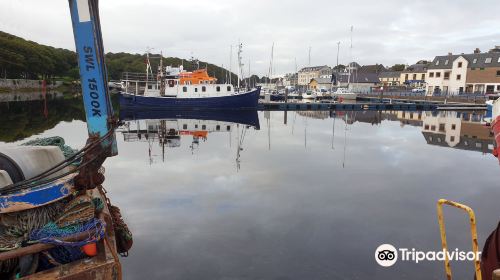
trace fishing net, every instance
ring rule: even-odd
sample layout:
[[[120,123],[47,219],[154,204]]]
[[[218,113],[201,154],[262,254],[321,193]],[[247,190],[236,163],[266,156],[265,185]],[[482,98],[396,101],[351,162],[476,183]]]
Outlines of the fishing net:
[[[67,159],[74,155],[74,154],[78,151],[65,144],[65,140],[61,137],[57,136],[52,136],[54,137],[38,138],[34,139],[22,144],[24,146],[56,146],[60,148],[63,153],[64,157]],[[76,161],[78,162],[71,163],[74,165],[79,165],[81,161]]]
[[[126,257],[128,256],[128,252],[131,248],[133,244],[133,239],[132,234],[127,225],[124,221],[122,217],[121,212],[119,208],[110,204],[109,203],[109,208],[115,232],[115,237],[117,249],[121,256]]]
[[[67,204],[65,206],[62,215],[57,218],[55,222],[59,227],[64,227],[75,224],[86,222],[92,219],[95,215],[95,206],[92,199],[87,195],[79,195],[73,199]]]
[[[50,222],[40,229],[31,232],[29,239],[30,239],[29,243],[39,243],[50,244],[58,246],[67,246],[80,247],[89,243],[94,243],[102,239],[105,233],[105,222],[93,217],[93,219],[85,223],[72,225],[63,227],[59,227],[54,222]],[[64,241],[63,238],[85,232],[89,235],[85,239],[78,241]]]

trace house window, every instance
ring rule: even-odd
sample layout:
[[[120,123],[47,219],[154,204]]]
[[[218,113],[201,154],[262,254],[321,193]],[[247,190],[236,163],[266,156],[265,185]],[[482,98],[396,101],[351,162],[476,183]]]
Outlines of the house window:
[[[206,92],[206,87],[204,86],[202,86],[202,92]]]
[[[427,130],[429,130],[429,125],[425,125],[424,129]]]
[[[433,78],[434,76],[434,72],[430,72],[429,75],[430,78]]]
[[[500,64],[500,57],[499,57],[497,62],[499,62]]]
[[[480,68],[480,70],[485,70],[485,68]]]
[[[451,127],[452,130],[455,130],[456,129],[456,125],[454,124],[452,124]]]
[[[477,63],[477,58],[474,58],[473,60],[473,64]]]
[[[446,59],[444,65],[448,65],[449,61],[450,60]]]
[[[476,70],[476,68],[474,67],[472,67],[471,70]]]
[[[454,136],[450,136],[450,142],[454,142],[455,141],[455,137]]]
[[[441,75],[441,72],[436,72],[436,76],[438,79]]]
[[[461,80],[461,75],[459,74],[457,74],[456,78],[457,80]]]
[[[435,64],[435,65],[439,65],[439,60],[437,60]]]
[[[444,79],[447,80],[449,79],[450,73],[451,72],[445,72],[444,75]]]
[[[496,71],[496,76],[500,76],[500,70],[498,71]]]
[[[216,89],[217,92],[220,92],[220,86],[217,86]]]
[[[425,80],[425,74],[422,74],[422,80]]]
[[[187,92],[187,87],[185,85],[183,88],[183,92]]]
[[[434,131],[436,130],[436,126],[435,125],[431,125],[431,130]]]
[[[462,68],[462,62],[458,62],[458,66],[456,67],[461,68]]]
[[[485,63],[491,63],[492,62],[492,58],[490,57],[485,59]]]
[[[416,80],[417,78],[417,74],[413,74],[413,80]]]
[[[500,85],[497,85],[497,91],[500,91]]]

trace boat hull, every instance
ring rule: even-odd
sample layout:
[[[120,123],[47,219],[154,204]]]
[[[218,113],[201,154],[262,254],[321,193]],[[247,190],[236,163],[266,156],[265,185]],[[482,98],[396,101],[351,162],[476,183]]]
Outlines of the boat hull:
[[[202,109],[206,110],[213,109],[257,109],[260,92],[260,87],[244,93],[226,96],[214,97],[187,98],[165,97],[154,97],[134,95],[126,93],[120,93],[120,108],[150,108],[173,109],[182,109],[186,110],[195,109]]]

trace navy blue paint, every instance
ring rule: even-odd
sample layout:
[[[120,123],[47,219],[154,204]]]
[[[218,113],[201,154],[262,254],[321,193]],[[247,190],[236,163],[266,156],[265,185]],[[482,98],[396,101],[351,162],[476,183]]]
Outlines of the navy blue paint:
[[[182,110],[199,109],[211,110],[212,109],[256,109],[258,105],[258,101],[260,93],[260,89],[255,89],[248,92],[229,96],[202,98],[191,98],[147,97],[121,93],[120,96],[120,108],[156,108]]]

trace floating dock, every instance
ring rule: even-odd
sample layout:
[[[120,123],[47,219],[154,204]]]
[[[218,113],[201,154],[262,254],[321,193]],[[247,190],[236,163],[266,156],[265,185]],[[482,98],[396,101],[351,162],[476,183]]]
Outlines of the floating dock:
[[[434,111],[439,110],[462,111],[477,111],[486,110],[486,104],[481,104],[449,103],[448,104],[436,102],[410,102],[412,103],[402,102],[393,103],[385,102],[348,103],[320,102],[305,103],[289,102],[260,102],[258,108],[260,110],[292,111],[311,110],[323,110],[352,111],[375,110],[410,111]]]

